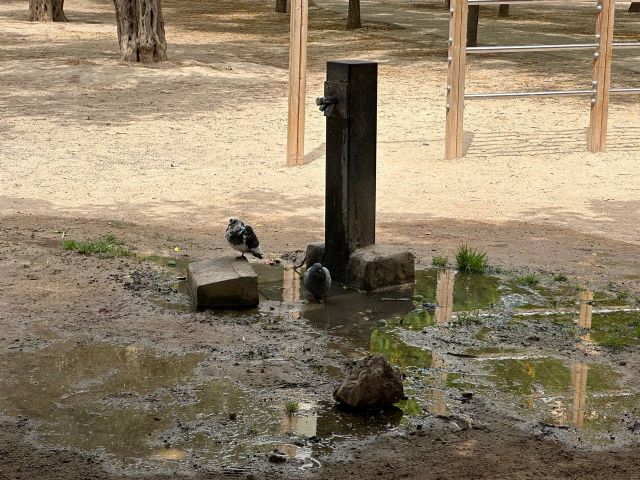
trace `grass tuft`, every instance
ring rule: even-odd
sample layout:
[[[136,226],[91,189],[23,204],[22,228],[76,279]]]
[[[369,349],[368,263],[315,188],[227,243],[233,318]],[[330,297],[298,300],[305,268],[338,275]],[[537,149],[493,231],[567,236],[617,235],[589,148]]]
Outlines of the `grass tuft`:
[[[487,257],[487,253],[480,250],[472,248],[465,244],[462,244],[459,248],[456,254],[456,261],[458,269],[463,272],[470,273],[483,273],[486,269],[488,265]]]
[[[432,265],[435,267],[440,268],[444,268],[447,266],[448,262],[448,258],[443,256],[434,256],[432,260]]]
[[[617,292],[616,297],[619,300],[625,300],[629,299],[630,296],[630,292],[627,290],[622,290]]]
[[[287,401],[285,404],[285,410],[287,414],[287,415],[292,416],[296,414],[298,412],[299,408],[299,403],[296,401]]]
[[[515,282],[519,285],[532,286],[538,285],[540,280],[539,279],[536,275],[532,274],[528,274],[526,275],[520,276],[515,278]]]
[[[86,255],[97,255],[103,257],[119,257],[132,255],[131,254],[130,250],[121,242],[112,235],[106,235],[95,241],[87,241],[65,240],[62,241],[62,247],[64,250],[73,251]]]
[[[566,282],[568,279],[566,275],[559,273],[554,275],[553,280],[557,282]]]

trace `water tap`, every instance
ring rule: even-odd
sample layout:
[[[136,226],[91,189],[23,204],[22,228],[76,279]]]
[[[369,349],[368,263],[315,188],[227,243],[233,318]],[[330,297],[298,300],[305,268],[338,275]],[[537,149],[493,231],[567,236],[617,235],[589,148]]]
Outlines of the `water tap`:
[[[329,105],[332,105],[338,103],[338,99],[335,97],[319,97],[317,98],[316,99],[316,105],[318,105],[321,112],[325,111]]]

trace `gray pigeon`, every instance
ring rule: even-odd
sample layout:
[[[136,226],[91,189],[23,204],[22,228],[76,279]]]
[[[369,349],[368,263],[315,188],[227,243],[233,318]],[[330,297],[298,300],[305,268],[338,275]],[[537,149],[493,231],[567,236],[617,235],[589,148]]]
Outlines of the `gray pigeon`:
[[[331,285],[331,278],[329,270],[321,265],[320,263],[315,263],[304,273],[303,282],[306,289],[310,292],[311,296],[314,301],[322,301],[326,300],[326,296]]]
[[[237,218],[231,218],[227,227],[225,237],[228,243],[236,250],[242,253],[241,257],[243,257],[247,252],[262,260],[263,256],[259,243],[259,241],[251,226],[247,225]]]

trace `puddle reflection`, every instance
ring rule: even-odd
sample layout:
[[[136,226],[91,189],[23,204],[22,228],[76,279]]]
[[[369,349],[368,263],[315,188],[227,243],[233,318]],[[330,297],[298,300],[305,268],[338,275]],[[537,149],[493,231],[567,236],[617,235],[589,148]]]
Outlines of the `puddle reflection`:
[[[432,367],[439,370],[433,377],[432,387],[430,390],[430,396],[432,401],[428,403],[427,408],[432,415],[444,415],[448,414],[448,408],[446,394],[445,392],[448,385],[448,381],[449,373],[445,370],[446,364],[444,356],[432,351]]]
[[[171,447],[169,448],[163,448],[159,449],[151,454],[150,458],[158,460],[184,460],[188,454],[183,450]]]
[[[592,328],[593,301],[594,297],[593,291],[588,290],[581,293],[579,299],[579,313],[578,326],[589,329]]]
[[[282,269],[283,281],[283,294],[282,292],[283,301],[293,303],[301,301],[301,281],[299,273],[292,268],[286,267]]]
[[[436,307],[435,312],[436,322],[440,324],[449,322],[453,316],[453,303],[456,270],[448,269],[443,271],[438,272],[436,291]]]
[[[279,422],[279,433],[292,433],[303,436],[308,438],[315,437],[317,433],[318,417],[317,410],[318,406],[310,403],[299,403],[299,411],[292,415],[285,413],[283,415]]]
[[[586,399],[588,367],[589,366],[583,363],[578,363],[571,366],[571,382],[573,393],[573,407],[571,413],[571,423],[580,428],[584,428],[584,419]]]

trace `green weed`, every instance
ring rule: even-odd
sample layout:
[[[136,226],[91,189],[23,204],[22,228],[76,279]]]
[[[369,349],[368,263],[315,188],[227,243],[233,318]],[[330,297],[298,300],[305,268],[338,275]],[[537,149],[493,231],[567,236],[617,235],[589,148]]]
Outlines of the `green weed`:
[[[456,254],[456,261],[458,269],[462,272],[471,273],[483,273],[486,269],[488,265],[487,257],[487,253],[480,250],[472,248],[465,244],[462,244],[459,248]]]
[[[299,403],[296,401],[287,401],[285,404],[285,410],[287,414],[287,415],[292,416],[296,414],[298,412],[299,408]]]
[[[616,297],[619,300],[627,300],[630,296],[630,292],[627,290],[622,290],[617,292]]]
[[[119,257],[132,255],[131,254],[130,250],[121,242],[111,235],[106,235],[95,241],[87,241],[65,240],[62,241],[62,247],[64,250],[73,251],[86,255],[97,255],[103,257]]]
[[[536,275],[532,274],[529,274],[521,276],[515,278],[515,282],[519,285],[532,286],[539,284],[539,279]]]
[[[448,258],[443,256],[434,256],[432,260],[432,265],[435,267],[440,268],[444,268],[447,266],[448,262]]]

